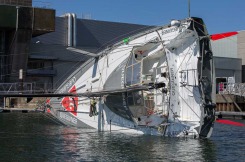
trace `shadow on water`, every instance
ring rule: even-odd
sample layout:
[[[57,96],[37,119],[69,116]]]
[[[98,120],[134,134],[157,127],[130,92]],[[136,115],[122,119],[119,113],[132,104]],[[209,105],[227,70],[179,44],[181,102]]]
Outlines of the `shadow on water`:
[[[83,161],[87,160],[92,161],[228,161],[244,159],[244,134],[243,130],[236,128],[230,128],[226,126],[217,125],[213,136],[211,139],[202,140],[178,138],[167,138],[152,136],[127,135],[117,132],[110,133],[108,132],[98,132],[93,129],[81,129],[73,127],[68,127],[59,125],[51,121],[40,114],[0,114],[0,145],[0,160],[3,161]],[[236,144],[237,149],[235,151],[231,145]],[[230,132],[229,129],[233,129],[235,135]]]

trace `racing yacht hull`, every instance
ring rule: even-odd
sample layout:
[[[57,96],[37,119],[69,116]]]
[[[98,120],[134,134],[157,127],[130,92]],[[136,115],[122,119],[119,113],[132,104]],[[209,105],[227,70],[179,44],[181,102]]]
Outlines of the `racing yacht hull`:
[[[214,79],[215,77],[212,56],[212,52],[209,41],[209,37],[204,24],[202,20],[198,18],[189,18],[181,21],[173,20],[169,26],[157,27],[127,38],[119,42],[99,53],[97,57],[92,58],[85,63],[70,76],[60,87],[56,93],[69,93],[74,94],[74,96],[59,98],[51,98],[50,103],[50,110],[53,115],[66,124],[86,128],[95,128],[101,131],[118,131],[128,133],[146,134],[176,137],[183,136],[202,137],[207,138],[211,136],[212,131],[215,118],[215,103],[213,95],[214,89]]]

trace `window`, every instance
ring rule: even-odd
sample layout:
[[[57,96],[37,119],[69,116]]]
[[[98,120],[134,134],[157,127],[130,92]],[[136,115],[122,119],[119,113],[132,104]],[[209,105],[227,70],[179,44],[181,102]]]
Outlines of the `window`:
[[[28,62],[28,69],[43,69],[44,67],[44,61],[40,60],[32,60]]]

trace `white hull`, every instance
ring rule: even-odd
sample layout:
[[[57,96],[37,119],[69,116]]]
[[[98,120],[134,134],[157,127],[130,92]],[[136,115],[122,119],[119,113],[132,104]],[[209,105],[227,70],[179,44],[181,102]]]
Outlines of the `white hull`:
[[[79,113],[79,111],[77,116],[72,115],[72,113],[67,114],[67,112],[60,112],[59,116],[57,116],[60,120],[66,124],[68,124],[79,127],[86,127],[87,129],[87,126],[91,127],[103,132],[118,132],[134,134],[146,134],[160,136],[179,137],[183,137],[190,136],[194,138],[198,137],[198,133],[194,128],[194,127],[187,129],[185,129],[191,125],[195,126],[199,123],[191,122],[185,122],[185,123],[178,121],[171,121],[168,125],[167,129],[165,131],[164,128],[165,125],[162,125],[162,127],[156,127],[151,125],[150,123],[145,126],[141,126],[135,125],[135,123],[131,121],[126,120],[111,111],[106,106],[102,104],[101,107],[103,107],[102,110],[99,110],[99,115],[91,117],[88,116],[89,112],[85,113]],[[148,122],[152,120],[150,119],[154,119],[154,115],[153,117],[148,117],[147,123]],[[78,121],[84,122],[80,125]],[[187,135],[186,132],[190,132]]]
[[[52,98],[51,103],[53,114],[66,123],[78,126],[85,125],[103,131],[119,131],[127,133],[147,134],[165,136],[191,136],[196,137],[200,136],[207,137],[211,135],[214,116],[214,110],[212,96],[212,88],[213,72],[212,61],[209,57],[211,50],[208,44],[209,40],[206,35],[201,37],[202,33],[198,32],[198,28],[191,29],[192,25],[196,23],[194,19],[189,19],[178,22],[169,27],[156,28],[145,33],[141,33],[128,39],[126,43],[119,43],[101,53],[100,57],[89,60],[87,66],[81,67],[80,71],[74,73],[60,88],[58,93],[67,93],[80,94],[79,97],[66,97],[62,99]],[[94,96],[97,103],[96,106],[98,113],[91,114],[91,101]]]

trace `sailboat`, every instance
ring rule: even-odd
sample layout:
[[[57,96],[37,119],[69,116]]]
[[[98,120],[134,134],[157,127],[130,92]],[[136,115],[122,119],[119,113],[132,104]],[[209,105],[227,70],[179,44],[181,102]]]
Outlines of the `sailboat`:
[[[215,90],[215,76],[212,56],[213,56],[210,44],[210,37],[207,32],[205,25],[202,19],[193,17],[182,20],[172,20],[169,25],[152,28],[146,31],[128,37],[116,43],[97,54],[90,54],[91,58],[69,76],[62,85],[57,89],[56,94],[70,94],[69,96],[61,97],[52,97],[49,101],[49,111],[62,122],[68,125],[86,128],[94,128],[100,131],[117,131],[126,133],[147,134],[160,136],[181,137],[208,138],[211,136],[215,119],[215,100],[214,96]]]

